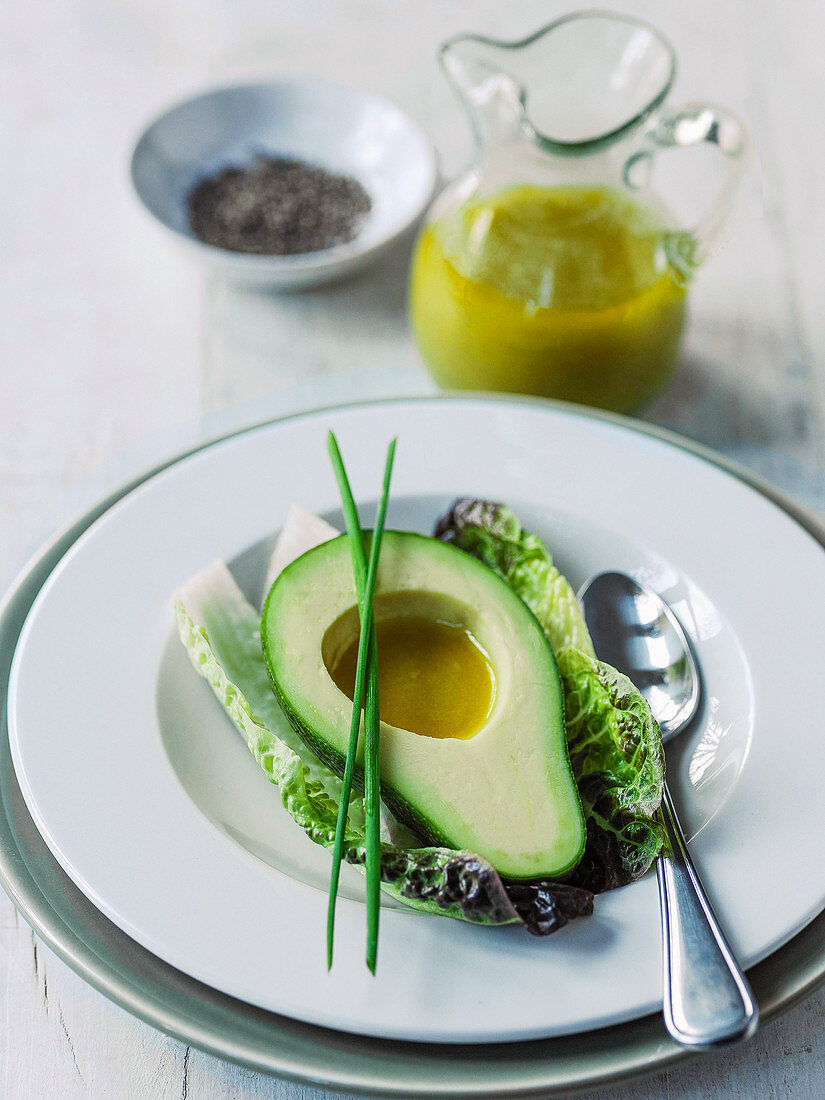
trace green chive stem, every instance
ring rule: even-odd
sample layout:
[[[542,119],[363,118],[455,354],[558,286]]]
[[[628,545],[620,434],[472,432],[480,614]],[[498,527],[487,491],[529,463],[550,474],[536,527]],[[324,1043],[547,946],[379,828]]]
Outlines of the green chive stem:
[[[339,486],[346,525],[350,541],[361,623],[350,734],[337,821],[329,899],[327,930],[327,966],[332,966],[335,911],[344,839],[355,764],[363,703],[365,732],[364,747],[367,914],[367,965],[375,974],[380,906],[380,806],[379,739],[380,718],[376,650],[372,605],[387,506],[396,441],[391,442],[387,453],[382,490],[370,546],[369,566],[366,562],[362,532],[355,503],[335,436],[331,431],[328,436],[328,449]]]

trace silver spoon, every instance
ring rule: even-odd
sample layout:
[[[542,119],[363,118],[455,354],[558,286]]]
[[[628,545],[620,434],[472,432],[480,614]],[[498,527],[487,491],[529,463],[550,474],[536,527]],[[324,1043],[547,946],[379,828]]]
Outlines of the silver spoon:
[[[758,1025],[758,1011],[749,986],[725,938],[693,864],[666,784],[661,810],[671,853],[659,856],[657,867],[663,939],[664,1017],[668,1032],[680,1043],[694,1047],[714,1047],[749,1037]],[[598,657],[627,675],[645,697],[661,729],[664,743],[677,736],[694,717],[700,698],[700,678],[691,648],[676,616],[658,595],[622,573],[607,572],[591,577],[578,594]]]

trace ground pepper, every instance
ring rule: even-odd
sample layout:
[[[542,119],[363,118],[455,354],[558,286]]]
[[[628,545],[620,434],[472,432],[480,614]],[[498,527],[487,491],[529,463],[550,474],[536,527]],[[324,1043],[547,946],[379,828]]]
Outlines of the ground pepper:
[[[191,229],[198,238],[208,244],[232,251],[263,255],[291,255],[323,250],[353,240],[371,208],[370,196],[355,179],[331,173],[297,160],[259,156],[250,166],[225,168],[199,182],[188,195],[188,210]]]

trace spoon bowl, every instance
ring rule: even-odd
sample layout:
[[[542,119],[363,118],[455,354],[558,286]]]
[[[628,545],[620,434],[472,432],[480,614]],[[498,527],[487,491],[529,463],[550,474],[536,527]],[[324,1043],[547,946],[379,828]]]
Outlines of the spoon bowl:
[[[628,575],[616,572],[603,572],[590,579],[580,591],[579,597],[598,657],[627,675],[647,701],[666,742],[681,733],[695,716],[700,699],[700,675],[690,644],[680,623],[668,605],[654,592],[641,586]]]

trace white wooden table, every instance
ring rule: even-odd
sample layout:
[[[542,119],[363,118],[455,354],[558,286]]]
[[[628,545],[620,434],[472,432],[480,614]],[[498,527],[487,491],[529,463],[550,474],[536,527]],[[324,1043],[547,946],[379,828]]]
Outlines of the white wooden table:
[[[136,128],[153,112],[210,80],[270,71],[317,72],[388,95],[417,118],[436,140],[448,175],[467,153],[464,122],[432,59],[438,41],[464,28],[516,38],[566,10],[554,0],[522,0],[518,6],[483,0],[302,0],[170,3],[158,0],[75,0],[74,4],[5,5],[0,20],[3,173],[0,179],[0,277],[4,315],[0,338],[0,577],[7,578],[36,529],[68,485],[121,447],[180,420],[266,393],[306,378],[365,367],[413,366],[417,361],[404,326],[404,249],[355,282],[299,296],[244,295],[207,281],[173,252],[137,210],[126,181],[126,157]],[[756,146],[754,169],[720,253],[696,282],[686,355],[678,378],[648,416],[740,457],[809,503],[825,508],[825,329],[822,306],[825,296],[825,164],[820,125],[825,107],[825,9],[820,0],[799,0],[781,7],[770,0],[701,0],[673,6],[635,0],[602,5],[640,14],[663,26],[683,59],[676,99],[712,98],[736,110],[749,124]],[[315,1091],[258,1075],[189,1049],[140,1023],[90,989],[41,945],[2,896],[0,906],[0,1093],[5,1099],[119,1097],[137,1100],[317,1096]],[[602,1099],[716,1096],[807,1098],[825,1095],[825,994],[819,992],[762,1031],[752,1044],[632,1085],[601,1090]]]

